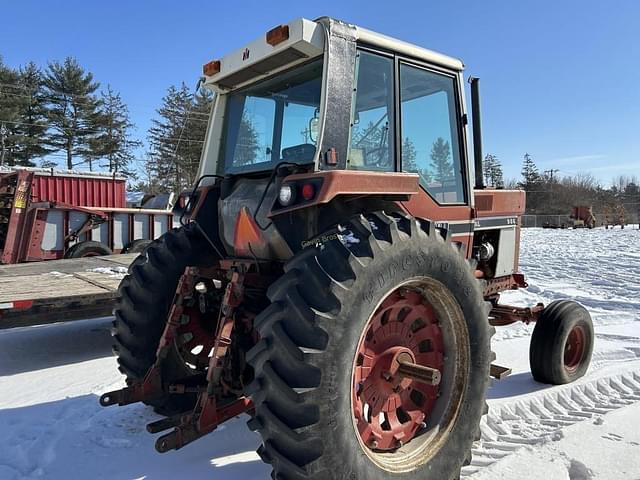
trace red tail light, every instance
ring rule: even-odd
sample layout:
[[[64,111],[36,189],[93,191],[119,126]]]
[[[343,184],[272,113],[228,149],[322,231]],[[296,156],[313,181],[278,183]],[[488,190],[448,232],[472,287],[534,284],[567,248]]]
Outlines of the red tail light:
[[[302,198],[306,201],[311,200],[315,195],[315,189],[314,185],[310,183],[307,183],[302,186],[301,192]]]

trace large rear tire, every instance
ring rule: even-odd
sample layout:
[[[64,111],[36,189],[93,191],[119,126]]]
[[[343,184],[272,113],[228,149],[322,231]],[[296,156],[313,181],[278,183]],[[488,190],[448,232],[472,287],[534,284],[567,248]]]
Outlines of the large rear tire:
[[[272,304],[255,319],[262,340],[249,352],[247,359],[254,369],[256,379],[248,388],[255,405],[255,415],[248,425],[261,434],[263,443],[258,452],[262,459],[273,466],[273,477],[284,479],[354,479],[449,480],[458,477],[461,467],[470,461],[472,441],[479,438],[479,420],[486,411],[485,397],[491,360],[488,312],[480,286],[467,262],[459,252],[432,224],[399,215],[392,217],[379,213],[355,218],[313,241],[315,245],[300,252],[285,265],[285,274],[267,291]],[[419,432],[404,427],[409,422],[407,412],[390,413],[385,422],[374,423],[358,406],[363,392],[357,379],[363,379],[362,344],[380,338],[411,355],[411,336],[423,327],[434,330],[434,338],[445,350],[440,354],[442,382]],[[391,320],[379,310],[394,301],[391,295],[402,295],[422,296],[421,310],[429,306],[436,315],[430,319],[415,317],[402,326],[402,319],[393,319],[400,335],[389,334]],[[368,428],[367,422],[388,442],[389,424],[409,441],[396,441],[395,447],[379,444],[363,433]],[[398,384],[404,402],[410,396],[411,382]],[[423,339],[424,351],[432,352],[432,344]],[[437,362],[425,352],[422,363]],[[414,401],[411,414],[421,414]],[[437,331],[442,331],[442,341],[437,340]]]
[[[134,381],[143,379],[150,368],[156,361],[156,352],[180,278],[188,266],[201,266],[210,265],[214,260],[211,248],[200,234],[191,225],[169,231],[146,247],[144,253],[137,257],[130,266],[128,275],[123,279],[119,287],[119,294],[115,309],[112,333],[114,341],[114,351],[118,358],[119,370],[126,376],[128,385]],[[176,379],[188,377],[194,373],[187,366],[174,346],[161,364],[162,381],[165,385]],[[161,414],[172,414],[192,408],[195,401],[195,395],[166,395],[149,402]]]

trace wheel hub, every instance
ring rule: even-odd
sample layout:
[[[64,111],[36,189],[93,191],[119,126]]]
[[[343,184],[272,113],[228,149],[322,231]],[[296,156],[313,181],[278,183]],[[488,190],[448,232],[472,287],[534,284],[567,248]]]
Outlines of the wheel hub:
[[[579,325],[577,325],[570,331],[565,344],[564,355],[564,364],[567,371],[572,372],[576,370],[583,360],[586,341],[586,333],[583,327]]]
[[[400,287],[392,292],[383,302],[366,324],[363,335],[358,346],[353,374],[352,398],[353,414],[361,441],[370,448],[379,451],[394,450],[409,442],[424,429],[439,394],[440,372],[444,364],[444,350],[441,330],[432,307],[419,292]]]

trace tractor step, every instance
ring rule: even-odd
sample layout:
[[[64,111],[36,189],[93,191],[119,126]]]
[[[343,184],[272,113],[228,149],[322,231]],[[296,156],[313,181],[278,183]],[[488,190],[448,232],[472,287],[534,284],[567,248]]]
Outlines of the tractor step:
[[[512,373],[512,369],[494,364],[491,364],[490,369],[490,376],[498,380],[502,380],[503,379]]]

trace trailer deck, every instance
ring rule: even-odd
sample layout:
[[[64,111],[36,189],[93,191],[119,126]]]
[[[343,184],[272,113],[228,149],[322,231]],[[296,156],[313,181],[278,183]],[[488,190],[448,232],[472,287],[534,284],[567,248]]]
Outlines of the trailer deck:
[[[0,265],[0,329],[7,328],[111,315],[113,304],[123,272],[139,254],[122,254],[107,256],[57,260],[9,265]]]

